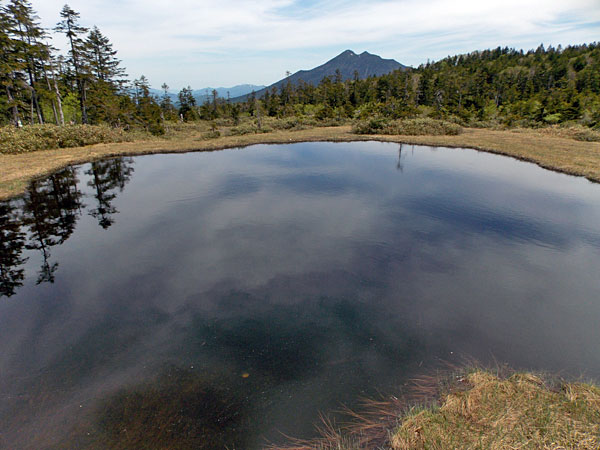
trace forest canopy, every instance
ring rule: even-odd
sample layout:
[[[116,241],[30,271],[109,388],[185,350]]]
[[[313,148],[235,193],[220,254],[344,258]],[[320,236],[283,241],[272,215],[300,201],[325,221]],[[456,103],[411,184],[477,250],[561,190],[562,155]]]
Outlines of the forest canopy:
[[[62,55],[51,45],[49,31],[40,26],[39,18],[28,0],[10,0],[0,3],[0,123],[17,127],[36,124],[94,124],[126,129],[140,128],[155,134],[164,134],[164,122],[182,120],[189,121],[228,118],[237,124],[242,116],[267,116],[280,117],[309,116],[316,121],[378,118],[389,119],[424,117],[447,120],[465,125],[501,124],[507,126],[537,126],[566,123],[600,128],[600,46],[596,43],[564,47],[540,47],[526,52],[505,47],[449,57],[414,68],[401,69],[386,75],[364,79],[343,80],[339,73],[325,78],[316,86],[308,83],[287,83],[267,91],[260,99],[251,93],[242,102],[220,98],[215,94],[199,105],[190,86],[179,91],[178,101],[172,101],[167,83],[162,84],[164,95],[155,97],[145,76],[130,80],[108,37],[96,25],[89,29],[81,25],[79,13],[65,5],[53,30],[64,34],[68,43],[68,52]]]

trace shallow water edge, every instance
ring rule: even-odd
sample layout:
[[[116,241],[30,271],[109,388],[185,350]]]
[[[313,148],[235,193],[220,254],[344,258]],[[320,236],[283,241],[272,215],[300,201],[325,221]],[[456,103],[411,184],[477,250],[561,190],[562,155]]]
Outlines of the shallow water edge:
[[[22,194],[31,180],[46,176],[69,165],[78,164],[115,156],[137,156],[145,154],[218,150],[266,143],[315,142],[319,141],[346,142],[371,140],[376,141],[473,149],[500,154],[535,163],[547,169],[584,177],[593,182],[600,182],[600,143],[582,142],[551,136],[530,130],[506,131],[479,129],[466,129],[459,136],[362,136],[351,133],[350,126],[317,128],[289,132],[279,131],[257,135],[226,137],[200,142],[188,139],[142,141],[117,144],[104,144],[80,148],[53,150],[17,155],[0,155],[0,199],[6,199]]]

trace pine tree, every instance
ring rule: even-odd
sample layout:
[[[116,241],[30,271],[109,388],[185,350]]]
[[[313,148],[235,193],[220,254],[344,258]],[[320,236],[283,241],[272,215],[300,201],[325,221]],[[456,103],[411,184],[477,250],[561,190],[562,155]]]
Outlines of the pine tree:
[[[197,114],[195,110],[196,104],[196,99],[194,98],[192,89],[189,85],[187,88],[183,88],[178,94],[179,104],[180,102],[179,114],[186,120],[193,120],[197,118]]]
[[[169,94],[169,86],[164,82],[161,87],[163,94],[160,101],[160,106],[162,111],[163,117],[167,120],[176,120],[176,111],[175,107],[172,102],[171,98]]]
[[[79,97],[82,119],[82,123],[87,124],[88,120],[86,105],[86,89],[88,70],[85,64],[85,42],[80,36],[88,31],[88,29],[79,25],[78,21],[80,14],[76,12],[67,5],[65,5],[60,14],[63,20],[56,24],[55,30],[63,33],[67,36],[70,46],[70,63],[74,70]]]
[[[148,131],[155,135],[160,135],[164,134],[163,118],[161,108],[150,94],[150,88],[149,83],[146,77],[142,75],[139,80],[136,80],[139,91],[138,101],[137,104],[138,116],[141,123]]]
[[[102,34],[95,25],[88,35],[84,43],[84,52],[82,56],[85,61],[85,66],[89,72],[87,76],[89,88],[86,94],[87,100],[88,118],[91,123],[107,122],[113,124],[118,124],[120,120],[120,96],[124,95],[123,89],[126,82],[125,69],[120,66],[121,61],[116,58],[117,51],[113,49],[112,45],[107,37]]]
[[[0,9],[0,85],[6,96],[4,108],[6,112],[10,112],[11,120],[15,126],[19,127],[21,123],[19,110],[24,106],[19,97],[19,92],[20,88],[23,84],[22,75],[22,70],[25,68],[22,60],[19,56],[21,53],[22,43],[11,37],[14,27],[14,22],[9,15]]]
[[[113,49],[113,47],[108,38],[102,34],[98,28],[94,26],[87,36],[84,44],[85,56],[90,72],[96,79],[109,84],[116,90],[122,88],[126,78],[125,69],[120,66],[121,61],[116,58],[117,51]]]
[[[21,43],[21,52],[20,57],[25,65],[25,69],[29,83],[28,89],[30,98],[31,110],[34,110],[39,123],[44,123],[43,111],[40,105],[40,91],[44,88],[40,81],[43,75],[45,64],[50,60],[50,48],[44,41],[48,37],[46,32],[40,25],[38,21],[39,19],[28,0],[11,0],[5,9],[7,14],[10,16],[14,24],[13,32],[15,36]],[[31,121],[33,124],[35,114],[31,113]]]

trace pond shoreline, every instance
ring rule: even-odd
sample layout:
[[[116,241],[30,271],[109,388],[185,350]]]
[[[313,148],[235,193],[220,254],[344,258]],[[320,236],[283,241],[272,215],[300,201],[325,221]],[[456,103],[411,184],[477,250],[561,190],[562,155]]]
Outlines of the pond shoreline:
[[[316,128],[294,131],[277,131],[261,134],[251,134],[239,136],[228,136],[207,140],[186,138],[141,140],[130,142],[92,145],[83,147],[39,151],[20,154],[0,154],[0,201],[21,195],[32,180],[47,176],[67,166],[118,156],[135,156],[151,154],[211,151],[245,147],[260,144],[278,144],[321,141],[326,142],[376,141],[412,145],[419,145],[473,149],[511,157],[536,164],[542,168],[571,175],[582,176],[593,182],[600,182],[600,142],[583,142],[563,137],[553,136],[534,130],[497,130],[466,128],[463,133],[453,136],[356,135],[352,133],[350,126]]]
[[[259,145],[247,150],[139,158],[115,157],[71,167],[32,183],[23,197],[2,203],[3,260],[1,340],[6,369],[0,379],[7,400],[1,407],[3,440],[10,446],[111,447],[160,446],[262,448],[270,442],[299,449],[413,448],[438,447],[476,447],[480,441],[491,447],[542,447],[548,442],[574,447],[581,434],[599,431],[600,391],[595,387],[565,384],[556,376],[521,375],[502,367],[474,375],[460,361],[496,364],[496,357],[514,367],[572,376],[586,372],[600,380],[598,315],[600,291],[590,268],[600,265],[597,184],[473,150],[382,143],[362,135],[362,142]],[[326,411],[337,426],[321,443],[312,425]],[[294,136],[318,138],[324,130],[307,130]],[[576,435],[572,434],[571,410],[578,413]],[[231,137],[205,142],[214,145],[232,142]],[[311,439],[306,445],[282,436]],[[482,137],[468,129],[462,139]],[[503,437],[510,426],[516,429],[514,437]],[[560,408],[568,415],[547,416]],[[541,404],[527,402],[533,397],[544,399]],[[341,405],[351,408],[347,420]],[[533,446],[530,436],[542,439]]]
[[[530,372],[519,372],[500,365],[497,369],[466,368],[421,377],[408,386],[408,393],[365,402],[363,411],[346,410],[349,420],[347,424],[337,427],[325,419],[320,426],[322,436],[312,440],[293,439],[286,445],[268,447],[272,450],[348,450],[360,448],[387,448],[394,450],[437,448],[522,448],[596,448],[600,443],[598,417],[600,410],[600,388],[591,382],[567,381],[555,376]]]

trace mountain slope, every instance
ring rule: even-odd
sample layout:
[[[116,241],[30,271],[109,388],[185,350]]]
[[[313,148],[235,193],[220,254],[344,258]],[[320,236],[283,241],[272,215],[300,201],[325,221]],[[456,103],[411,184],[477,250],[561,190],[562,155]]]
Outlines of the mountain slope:
[[[384,59],[379,56],[365,52],[357,54],[350,50],[347,50],[324,64],[311,70],[302,70],[290,76],[289,80],[293,83],[297,82],[301,80],[308,83],[317,85],[324,77],[334,75],[337,69],[339,70],[344,80],[353,78],[356,71],[360,80],[372,76],[379,76],[406,67],[392,59]],[[288,82],[286,78],[277,83],[281,83]]]
[[[392,59],[384,59],[379,56],[365,52],[358,54],[350,50],[346,50],[339,55],[322,65],[310,70],[301,70],[261,90],[256,91],[257,98],[261,96],[268,90],[270,90],[274,87],[278,88],[289,82],[295,84],[301,81],[311,84],[316,85],[326,76],[334,76],[338,69],[344,81],[353,78],[357,74],[359,79],[363,79],[372,76],[379,76],[407,67]],[[247,96],[242,96],[233,99],[237,101],[241,101],[245,100]]]

